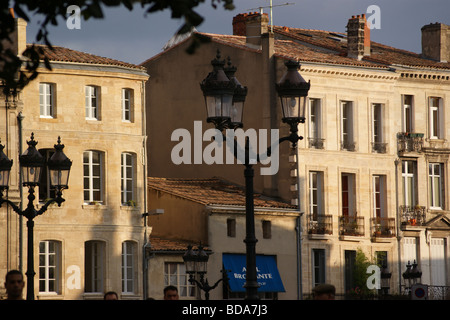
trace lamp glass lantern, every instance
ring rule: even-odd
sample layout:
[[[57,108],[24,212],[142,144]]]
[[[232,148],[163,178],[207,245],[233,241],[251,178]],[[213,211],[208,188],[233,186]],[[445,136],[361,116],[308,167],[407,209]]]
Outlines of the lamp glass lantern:
[[[10,160],[3,151],[3,150],[5,146],[0,144],[0,189],[4,189],[8,188],[9,180],[10,173],[13,162],[13,160]]]
[[[28,147],[23,154],[19,156],[19,160],[23,179],[23,186],[35,186],[39,185],[41,173],[45,161],[43,156],[39,152],[36,148],[38,142],[34,140],[34,134],[32,133],[30,141],[27,141]]]
[[[228,66],[224,69],[225,73],[229,79],[235,86],[235,90],[233,96],[230,118],[231,123],[230,125],[232,129],[239,128],[243,128],[243,115],[244,105],[247,94],[248,89],[239,82],[235,75],[237,68],[231,65],[230,59],[228,56]]]
[[[196,269],[196,261],[197,255],[194,250],[193,250],[191,245],[188,245],[188,248],[186,252],[184,253],[183,258],[186,267],[186,271],[188,274],[192,274],[195,273]]]
[[[411,265],[409,260],[406,266],[406,269],[402,276],[404,276],[403,277],[405,281],[405,286],[406,284],[406,280],[408,283],[408,287],[411,287]]]
[[[50,179],[50,183],[51,187],[55,187],[57,189],[68,189],[68,183],[71,165],[72,165],[72,161],[69,159],[67,157],[62,150],[63,150],[64,146],[61,142],[60,136],[58,140],[56,145],[54,145],[56,151],[48,161],[48,166]]]
[[[227,76],[224,70],[225,60],[220,60],[220,52],[218,51],[216,58],[211,61],[214,70],[208,74],[206,78],[202,81],[200,85],[204,95],[207,112],[207,121],[223,127],[231,121],[231,117],[233,104],[233,97],[235,89],[235,85]]]
[[[200,245],[198,249],[197,257],[196,262],[197,260],[196,271],[197,273],[202,274],[206,274],[207,272],[207,265],[209,258],[208,254],[204,251],[203,246]]]
[[[285,64],[288,69],[281,79],[276,85],[276,88],[281,101],[282,111],[283,115],[281,120],[286,123],[304,123],[305,119],[305,112],[308,92],[310,88],[310,82],[306,82],[298,71],[300,68],[300,63],[297,61],[288,60]]]
[[[418,267],[418,265],[415,260],[414,260],[411,271],[410,276],[411,276],[411,280],[413,285],[421,282],[421,279],[422,273]]]

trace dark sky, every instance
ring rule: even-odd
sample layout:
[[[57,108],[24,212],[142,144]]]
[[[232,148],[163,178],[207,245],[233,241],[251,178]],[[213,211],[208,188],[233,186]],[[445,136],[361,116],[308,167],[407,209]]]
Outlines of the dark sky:
[[[371,40],[401,49],[421,53],[421,27],[427,24],[438,22],[450,24],[450,0],[273,0],[273,21],[275,25],[340,32],[345,32],[348,19],[353,15],[365,13],[369,19],[375,18],[375,11],[368,12],[368,6],[378,5],[380,18],[377,22],[380,28],[371,30]],[[169,11],[145,15],[139,5],[131,12],[124,8],[105,9],[105,18],[81,21],[81,29],[68,29],[65,20],[61,19],[59,25],[51,29],[50,38],[52,44],[132,63],[138,64],[159,53],[164,45],[182,25],[181,21],[172,19]],[[210,0],[206,0],[197,10],[206,20],[197,29],[202,32],[225,34],[232,34],[232,19],[236,14],[258,10],[254,8],[269,6],[271,0],[234,0],[236,9],[232,11],[225,10],[219,5],[217,9],[212,9]],[[27,27],[27,42],[35,42],[38,17],[34,16]],[[269,8],[263,8],[264,12],[269,13]]]

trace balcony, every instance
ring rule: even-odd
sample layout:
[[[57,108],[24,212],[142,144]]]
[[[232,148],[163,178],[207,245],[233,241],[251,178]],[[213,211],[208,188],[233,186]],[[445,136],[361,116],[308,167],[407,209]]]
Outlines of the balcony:
[[[319,138],[308,138],[309,146],[309,148],[322,149],[324,149],[324,143],[325,139]]]
[[[354,216],[340,216],[339,219],[339,227],[340,235],[343,236],[354,236],[359,237],[364,236],[364,217]]]
[[[407,226],[420,226],[424,225],[425,221],[426,215],[425,207],[423,206],[415,205],[417,206],[406,206],[402,205],[404,206],[400,206],[400,218],[402,227]]]
[[[311,238],[315,238],[312,235],[332,235],[332,215],[321,215],[311,214],[307,216],[307,220],[308,234],[312,236],[309,237]]]
[[[375,153],[383,153],[383,154],[387,152],[387,143],[379,142],[372,142],[372,152]]]
[[[352,151],[352,152],[356,150],[356,142],[352,141],[341,141],[341,150]]]
[[[382,218],[379,217],[375,218],[371,218],[371,234],[373,238],[391,238],[395,237],[395,218]]]
[[[411,152],[415,152],[419,153],[422,152],[423,144],[424,138],[423,140],[424,134],[422,133],[414,133],[404,132],[400,132],[398,133],[397,134],[397,145],[398,153]]]

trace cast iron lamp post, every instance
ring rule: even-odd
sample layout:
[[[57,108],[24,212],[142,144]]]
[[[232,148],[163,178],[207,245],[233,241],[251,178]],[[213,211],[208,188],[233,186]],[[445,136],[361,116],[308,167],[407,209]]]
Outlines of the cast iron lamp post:
[[[25,210],[22,210],[10,200],[3,198],[3,191],[8,190],[9,176],[13,161],[7,158],[3,151],[4,146],[0,145],[0,208],[3,203],[7,203],[18,214],[27,218],[28,241],[27,244],[27,300],[34,300],[34,245],[33,236],[34,223],[33,219],[47,211],[49,205],[55,202],[60,206],[66,200],[62,198],[62,190],[68,188],[68,182],[70,170],[72,163],[63,152],[64,145],[62,145],[59,136],[55,148],[55,152],[47,163],[50,179],[50,187],[56,189],[56,197],[47,201],[39,210],[36,210],[33,203],[35,199],[34,188],[39,185],[41,173],[46,161],[36,148],[38,142],[34,140],[34,135],[32,132],[30,141],[27,141],[28,148],[19,158],[21,173],[23,180],[23,186],[28,186],[28,204]]]
[[[219,49],[215,58],[211,62],[213,69],[200,84],[205,99],[207,114],[207,122],[213,123],[217,129],[221,131],[225,141],[226,137],[222,132],[226,129],[234,129],[243,127],[242,121],[245,98],[247,94],[247,88],[241,85],[234,75],[236,68],[230,64],[224,69],[225,60],[221,60]],[[305,122],[305,109],[310,83],[305,81],[298,72],[300,65],[298,61],[287,61],[285,64],[288,69],[276,86],[281,102],[283,116],[282,121],[290,126],[290,136],[279,138],[279,142],[290,141],[294,146],[304,137],[298,136],[298,124]],[[256,265],[256,246],[257,240],[255,236],[253,180],[254,175],[253,164],[250,160],[249,145],[249,139],[246,138],[244,169],[246,196],[246,237],[244,241],[246,245],[246,300],[258,300],[258,287]],[[270,146],[266,155],[270,155]],[[235,138],[234,145],[238,144]],[[235,147],[235,158],[237,156]]]
[[[208,279],[205,279],[205,275],[207,272],[207,265],[209,258],[208,254],[204,251],[202,245],[198,246],[198,250],[196,251],[193,250],[191,245],[189,245],[183,257],[184,263],[185,261],[186,271],[189,275],[189,282],[192,284],[196,284],[198,288],[205,292],[205,300],[209,300],[209,292],[217,287],[219,283],[225,279],[226,275],[226,271],[222,270],[222,278],[217,281],[213,286],[209,286]],[[200,277],[199,281],[194,278],[197,273]]]

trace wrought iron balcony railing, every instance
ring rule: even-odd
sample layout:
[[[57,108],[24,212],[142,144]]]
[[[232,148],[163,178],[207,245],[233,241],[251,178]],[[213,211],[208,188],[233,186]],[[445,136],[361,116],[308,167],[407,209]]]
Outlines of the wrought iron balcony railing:
[[[401,207],[400,205],[400,218],[402,226],[408,225],[411,226],[420,226],[424,224],[425,223],[426,213],[425,207],[423,206],[415,205],[417,206],[406,206],[402,205]]]
[[[322,149],[324,148],[324,143],[325,139],[320,138],[316,138],[315,137],[311,138],[308,138],[309,144],[309,148]]]
[[[353,236],[364,236],[364,217],[358,216],[340,216],[339,219],[339,225],[340,235]]]
[[[341,141],[341,150],[354,151],[356,150],[356,142],[352,141]]]
[[[372,152],[377,153],[386,153],[387,151],[387,143],[381,142],[372,142]]]
[[[314,234],[323,235],[327,234],[331,235],[333,233],[332,230],[332,215],[321,215],[311,214],[307,216],[308,222],[307,220],[308,232],[310,234]]]
[[[425,134],[421,133],[420,133],[399,132],[398,134],[397,132],[397,148],[399,153],[402,152],[421,152],[423,147],[423,139],[424,135]]]
[[[395,218],[382,218],[378,217],[376,218],[371,218],[371,231],[372,237],[378,238],[378,237],[382,238],[386,238],[395,237]]]

